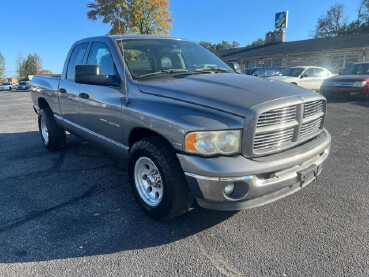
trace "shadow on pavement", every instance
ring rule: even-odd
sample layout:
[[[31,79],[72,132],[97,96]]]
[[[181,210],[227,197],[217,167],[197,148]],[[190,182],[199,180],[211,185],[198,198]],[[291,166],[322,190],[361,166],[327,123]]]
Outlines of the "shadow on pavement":
[[[125,163],[112,158],[73,136],[68,134],[67,145],[64,150],[55,152],[46,150],[41,143],[39,133],[35,132],[0,134],[0,254],[0,263],[8,263],[41,261],[106,254],[129,250],[142,249],[172,243],[207,229],[220,223],[234,215],[234,212],[218,212],[195,208],[183,216],[166,223],[162,223],[151,220],[139,209],[130,190]]]

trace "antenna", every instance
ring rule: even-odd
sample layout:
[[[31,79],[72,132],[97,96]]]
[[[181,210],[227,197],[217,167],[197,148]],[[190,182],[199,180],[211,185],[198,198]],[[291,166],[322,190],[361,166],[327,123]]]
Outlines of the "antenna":
[[[125,91],[126,105],[127,107],[129,103],[128,96],[128,91],[127,78],[126,73],[127,75],[127,67],[126,67],[124,51],[123,44],[123,35],[121,30],[120,10],[118,7],[119,18],[118,16],[118,30],[121,37],[121,40],[119,45],[121,52],[123,60],[124,71],[124,75]]]

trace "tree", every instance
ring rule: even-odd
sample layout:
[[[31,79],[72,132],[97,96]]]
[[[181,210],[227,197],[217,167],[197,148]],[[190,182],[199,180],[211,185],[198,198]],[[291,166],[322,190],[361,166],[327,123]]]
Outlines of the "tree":
[[[95,21],[99,18],[103,18],[103,23],[112,25],[109,34],[125,34],[129,33],[140,34],[151,34],[168,35],[172,27],[170,23],[174,20],[170,18],[169,5],[169,0],[95,0],[92,2],[88,2],[87,6],[89,10],[87,14],[88,19]]]
[[[37,74],[41,74],[42,70],[43,72],[42,65],[42,61],[39,55],[35,53],[34,56],[33,54],[36,63],[37,73]]]
[[[30,75],[36,75],[37,73],[37,63],[35,58],[36,57],[30,54],[27,56],[27,60],[25,62],[25,69],[27,74],[26,78],[27,77]]]
[[[240,45],[241,44],[235,41],[232,41],[232,43],[225,41],[221,41],[223,42],[213,44],[213,43],[205,41],[200,41],[199,43],[205,47],[212,51],[222,50],[225,49],[238,48]]]
[[[28,77],[26,73],[25,64],[25,60],[21,53],[18,53],[18,55],[16,63],[16,69],[18,78],[22,79],[23,78]]]
[[[16,63],[17,70],[17,74],[20,79],[28,79],[29,74],[30,75],[35,75],[39,73],[38,69],[40,65],[41,58],[36,54],[33,55],[29,54],[26,59],[19,53],[18,52],[18,57]]]
[[[6,67],[5,59],[1,52],[0,53],[0,82],[3,82],[5,79],[5,73],[6,69],[5,65]]]
[[[341,4],[334,4],[326,13],[326,14],[321,16],[318,20],[314,34],[314,38],[334,37],[339,36],[345,34],[346,24],[347,20],[344,14],[344,6]]]
[[[248,46],[256,46],[263,45],[265,44],[265,40],[261,38],[258,38],[258,39],[254,41],[247,45]]]

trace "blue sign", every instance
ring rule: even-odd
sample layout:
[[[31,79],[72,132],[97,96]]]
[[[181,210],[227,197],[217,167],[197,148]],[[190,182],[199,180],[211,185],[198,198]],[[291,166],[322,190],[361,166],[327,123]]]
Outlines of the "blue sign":
[[[275,14],[275,27],[276,29],[287,28],[288,22],[288,11],[284,11]]]

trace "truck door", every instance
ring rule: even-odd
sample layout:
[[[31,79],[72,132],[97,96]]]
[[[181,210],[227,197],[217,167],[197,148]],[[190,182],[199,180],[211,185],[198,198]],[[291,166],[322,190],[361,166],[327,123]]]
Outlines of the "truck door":
[[[121,122],[122,120],[122,104],[121,99],[125,99],[124,96],[119,88],[104,86],[81,84],[80,87],[80,104],[83,121],[83,126],[89,130],[108,139],[118,142],[122,142],[123,135]],[[100,66],[102,75],[118,75],[115,64],[108,46],[103,42],[95,42],[91,45],[87,60],[87,64],[98,65]]]
[[[59,87],[59,101],[61,113],[63,118],[75,124],[81,125],[82,120],[81,118],[79,100],[79,89],[80,85],[74,82],[75,65],[82,64],[89,43],[81,43],[83,44],[76,45],[72,51],[72,52],[66,66],[67,66],[66,75],[62,76]]]

